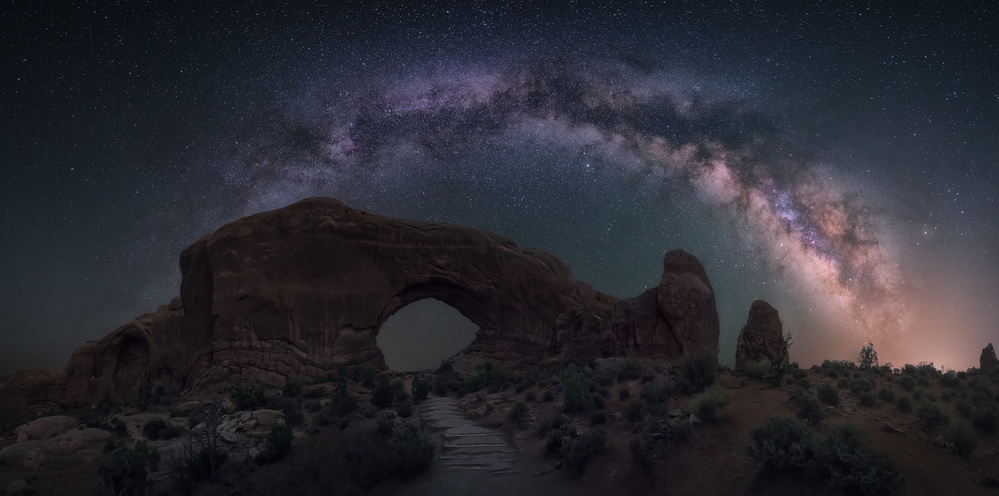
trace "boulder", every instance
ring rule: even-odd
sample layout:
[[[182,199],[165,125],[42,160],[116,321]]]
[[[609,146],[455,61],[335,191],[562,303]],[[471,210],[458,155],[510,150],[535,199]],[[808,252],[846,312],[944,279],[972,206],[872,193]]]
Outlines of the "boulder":
[[[46,440],[74,428],[78,425],[77,421],[72,417],[62,415],[54,416],[42,417],[31,421],[14,429],[18,442],[30,440]]]
[[[73,429],[65,432],[47,441],[47,443],[52,449],[64,452],[76,452],[85,449],[102,447],[107,439],[111,437],[111,433],[102,429],[92,428],[85,428],[83,429]]]
[[[999,360],[996,355],[993,345],[990,342],[982,351],[980,358],[980,369],[983,370],[999,367]]]
[[[694,353],[717,354],[718,322],[713,291],[704,268],[694,256],[680,249],[665,254],[660,285],[625,301],[600,293],[589,284],[575,280],[569,267],[552,254],[521,246],[502,236],[469,227],[388,218],[353,209],[334,199],[314,198],[238,220],[195,242],[180,254],[181,295],[169,304],[77,349],[63,372],[29,377],[16,374],[0,385],[0,409],[21,410],[46,401],[63,407],[92,405],[106,399],[121,403],[160,386],[169,393],[186,392],[212,393],[238,378],[252,378],[272,386],[282,386],[288,377],[323,379],[343,366],[367,363],[386,368],[376,340],[382,324],[402,307],[425,298],[435,298],[455,308],[479,327],[474,341],[454,362],[492,360],[516,367],[627,354],[672,361]]]
[[[751,306],[746,324],[741,330],[738,336],[735,364],[735,369],[742,369],[748,364],[769,358],[768,353],[777,359],[777,364],[787,365],[789,361],[788,349],[784,341],[782,325],[778,312],[768,302],[761,300],[755,300]]]

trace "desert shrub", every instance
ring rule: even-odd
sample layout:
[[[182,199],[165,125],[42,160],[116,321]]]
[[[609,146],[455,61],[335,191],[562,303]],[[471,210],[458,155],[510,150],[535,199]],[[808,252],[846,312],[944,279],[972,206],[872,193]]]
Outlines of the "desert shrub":
[[[478,391],[485,388],[489,388],[493,392],[497,392],[508,382],[512,387],[513,375],[499,367],[495,367],[492,362],[487,361],[476,366],[472,373],[466,380],[462,387],[462,392],[466,394]]]
[[[846,494],[875,495],[891,495],[900,493],[904,482],[890,458],[870,446],[862,430],[854,424],[840,424],[833,428],[824,440],[801,420],[785,416],[773,416],[765,419],[762,425],[752,432],[748,449],[751,458],[763,464],[763,470],[772,473],[794,473],[799,476],[827,483]]]
[[[875,396],[872,392],[866,391],[858,394],[858,403],[860,406],[869,408],[875,406],[877,401]]]
[[[627,399],[630,395],[630,389],[626,387],[622,387],[618,390],[618,394],[619,400],[623,401]]]
[[[940,384],[945,387],[952,388],[957,388],[960,384],[960,379],[955,371],[948,371],[947,373],[940,375],[939,380]]]
[[[595,427],[588,430],[577,437],[570,437],[569,443],[563,443],[562,449],[562,453],[564,457],[564,465],[568,468],[578,473],[584,472],[586,466],[591,458],[595,455],[605,451],[607,443],[607,435],[605,430],[600,427]]]
[[[906,375],[901,377],[898,382],[900,387],[905,391],[910,392],[913,390],[916,385],[916,380],[910,376]]]
[[[150,440],[159,440],[161,432],[166,430],[167,424],[164,420],[159,418],[151,420],[144,425],[142,431],[144,437]]]
[[[656,456],[655,448],[654,444],[647,442],[641,436],[632,440],[629,445],[629,450],[635,463],[647,474],[651,474],[655,466]]]
[[[638,379],[645,373],[645,364],[639,359],[633,356],[628,356],[621,364],[617,372],[617,381],[622,381]]]
[[[833,486],[841,490],[843,494],[870,495],[891,495],[900,494],[904,485],[904,480],[888,455],[871,447],[863,430],[854,423],[841,423],[833,427],[826,437],[821,449],[816,466],[818,476]]]
[[[527,412],[527,406],[522,402],[516,402],[508,413],[509,420],[518,426],[521,425]]]
[[[569,444],[572,438],[578,435],[573,426],[562,423],[549,430],[545,436],[545,454],[549,455],[562,452],[563,446]]]
[[[351,413],[358,409],[358,404],[357,397],[351,393],[347,387],[346,383],[340,383],[333,393],[329,407],[328,413],[331,418],[338,418]]]
[[[712,385],[716,381],[718,364],[717,356],[710,353],[699,353],[686,356],[680,363],[679,371],[680,373],[677,382],[677,388],[685,394],[694,394],[699,392]]]
[[[791,417],[778,415],[765,418],[761,425],[751,432],[748,450],[750,458],[762,464],[764,470],[773,473],[778,473],[805,469],[812,466],[818,453],[820,440],[804,421]]]
[[[935,404],[924,401],[916,412],[924,431],[932,431],[950,423],[950,417],[945,413]]]
[[[825,416],[820,402],[817,396],[809,391],[802,389],[796,389],[794,396],[795,401],[798,406],[797,416],[812,425],[817,425],[822,421]]]
[[[871,380],[865,377],[855,377],[850,384],[850,390],[852,394],[859,395],[860,393],[873,391],[874,386]]]
[[[293,432],[290,426],[282,424],[275,424],[272,429],[268,437],[268,444],[277,458],[280,459],[284,458],[290,450],[293,440]]]
[[[374,486],[389,479],[408,480],[426,471],[432,463],[436,449],[424,430],[408,425],[397,428],[393,427],[388,433],[374,433],[358,435],[344,443],[333,460],[322,459],[323,472],[329,472],[329,479],[335,486],[329,491],[333,494],[365,494]]]
[[[880,399],[884,402],[889,403],[893,403],[895,400],[895,392],[890,388],[886,387],[882,387],[879,391],[878,395]]]
[[[419,403],[427,399],[429,394],[429,383],[418,376],[415,376],[412,381],[411,386],[411,391],[414,402]]]
[[[841,401],[838,390],[827,382],[822,384],[817,387],[817,394],[818,398],[821,402],[834,407],[838,407]]]
[[[991,435],[995,435],[999,424],[999,414],[994,408],[976,407],[971,417],[972,424],[978,429],[984,433]]]
[[[703,421],[716,424],[721,420],[721,411],[730,401],[730,393],[719,385],[708,390],[692,400],[687,408]]]
[[[392,386],[388,377],[384,376],[380,376],[377,384],[372,391],[371,402],[373,405],[379,408],[387,408],[392,406],[394,397]]]
[[[654,381],[643,384],[641,388],[641,398],[645,401],[648,406],[656,405],[667,402],[671,395],[671,390],[667,384]]]
[[[538,426],[538,434],[545,435],[552,430],[561,427],[566,423],[566,419],[561,412],[555,411],[551,415],[540,422]]]
[[[744,371],[747,377],[752,380],[761,380],[771,372],[771,362],[766,359],[756,361],[752,361],[745,366]]]
[[[356,369],[357,377],[362,386],[372,389],[377,385],[375,379],[377,371],[373,365],[366,363],[359,365]]]
[[[413,413],[413,405],[410,401],[406,400],[399,402],[395,402],[395,410],[398,415],[402,418],[409,418]]]
[[[913,407],[911,398],[907,395],[903,394],[899,394],[896,401],[896,406],[899,411],[903,413],[907,413],[912,411]]]
[[[641,420],[645,413],[646,405],[644,401],[640,399],[633,399],[627,406],[625,410],[625,417],[630,422],[637,422]]]
[[[911,393],[914,400],[920,401],[924,400],[925,392],[921,387],[915,387]]]
[[[281,410],[284,414],[286,423],[294,426],[301,425],[304,421],[304,415],[302,412],[301,406],[297,400],[292,397],[286,396],[272,396],[267,398],[265,405],[268,409]]]
[[[98,482],[92,493],[101,496],[118,496],[143,495],[152,487],[152,482],[148,478],[149,474],[157,471],[160,460],[160,454],[156,449],[151,447],[144,441],[139,440],[131,448],[121,447],[111,452],[109,460],[98,468]]]
[[[802,378],[795,381],[794,382],[795,386],[799,388],[807,389],[811,389],[812,387],[811,381],[806,377],[807,378]]]
[[[944,433],[944,439],[948,444],[952,452],[963,458],[967,458],[971,456],[978,447],[973,431],[963,422],[954,422],[951,426],[946,429]]]
[[[590,421],[591,425],[603,425],[607,423],[608,416],[606,411],[601,409],[596,411],[592,413],[590,417]]]
[[[550,390],[545,390],[543,394],[542,395],[542,401],[545,402],[550,402],[555,400],[555,394],[552,390],[548,389]]]
[[[537,396],[535,391],[528,391],[525,395],[525,400],[532,403],[537,401]]]
[[[796,380],[806,379],[808,375],[806,370],[795,367],[792,367],[790,370],[791,376]]]
[[[924,375],[920,375],[916,377],[916,379],[917,383],[921,386],[925,387],[929,387],[930,385],[930,379],[928,376]]]
[[[577,371],[573,366],[560,373],[560,381],[562,386],[563,396],[563,409],[564,413],[582,413],[589,412],[593,406],[589,392],[590,388],[583,374]]]
[[[858,358],[858,367],[862,370],[868,370],[878,366],[878,357],[877,353],[874,349],[873,343],[870,342],[861,349]]]
[[[282,395],[289,397],[297,397],[301,395],[303,386],[301,382],[294,378],[288,377],[287,376],[285,385],[282,388]]]
[[[965,399],[958,399],[955,403],[955,410],[962,416],[966,418],[970,418],[973,408],[970,402]]]
[[[957,395],[956,391],[948,389],[946,389],[941,392],[941,398],[944,402],[948,402],[948,403]]]
[[[230,395],[233,402],[238,410],[255,410],[261,408],[266,402],[266,398],[264,385],[258,381],[253,381],[245,384],[238,380],[234,385]]]

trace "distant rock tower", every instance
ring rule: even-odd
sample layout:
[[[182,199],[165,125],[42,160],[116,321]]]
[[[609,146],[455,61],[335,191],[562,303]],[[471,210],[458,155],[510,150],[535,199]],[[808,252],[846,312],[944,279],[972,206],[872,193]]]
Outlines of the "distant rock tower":
[[[992,344],[990,342],[982,351],[980,358],[980,369],[983,370],[999,367],[999,362]]]
[[[768,358],[775,365],[781,366],[789,364],[789,353],[784,338],[781,321],[777,310],[764,300],[755,300],[752,304],[746,324],[739,333],[736,354],[735,365],[736,369],[742,369],[748,364]]]

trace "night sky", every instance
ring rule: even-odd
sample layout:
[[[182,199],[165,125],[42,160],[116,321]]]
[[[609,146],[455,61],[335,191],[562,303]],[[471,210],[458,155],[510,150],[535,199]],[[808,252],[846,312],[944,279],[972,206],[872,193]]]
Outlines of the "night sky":
[[[736,338],[754,298],[770,301],[794,335],[791,357],[806,366],[826,358],[851,359],[871,340],[884,363],[932,363],[957,370],[977,365],[980,351],[989,342],[999,343],[999,227],[996,222],[999,152],[999,14],[994,0],[976,2],[667,2],[536,5],[532,2],[385,3],[343,2],[328,8],[261,2],[226,10],[183,2],[8,2],[0,11],[0,236],[0,374],[27,367],[62,368],[71,351],[179,295],[178,253],[192,242],[227,222],[313,196],[329,196],[376,214],[481,227],[560,256],[582,280],[609,294],[629,298],[658,283],[664,251],[681,246],[701,259],[715,288],[721,322],[721,361],[732,365]],[[390,325],[405,326],[405,308]]]

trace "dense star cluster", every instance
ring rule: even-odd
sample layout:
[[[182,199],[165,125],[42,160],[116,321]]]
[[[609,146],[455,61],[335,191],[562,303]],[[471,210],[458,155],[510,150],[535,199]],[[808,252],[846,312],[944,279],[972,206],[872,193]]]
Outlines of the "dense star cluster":
[[[379,214],[476,226],[556,254],[597,289],[624,298],[658,283],[663,252],[681,246],[703,260],[716,291],[722,328],[720,360],[732,364],[736,337],[754,298],[770,301],[796,336],[791,358],[806,364],[828,358],[853,359],[862,345],[872,340],[884,360],[967,368],[987,342],[998,341],[999,233],[994,218],[999,160],[999,10],[985,1],[954,5],[921,1],[910,5],[758,2],[724,5],[673,2],[594,6],[573,2],[554,8],[528,2],[431,4],[344,2],[335,7],[254,5],[228,10],[153,2],[130,4],[17,5],[0,14],[0,56],[7,73],[0,84],[1,201],[0,374],[22,367],[60,368],[75,347],[167,302],[179,292],[178,254],[185,246],[228,221],[313,196],[328,196]]]

